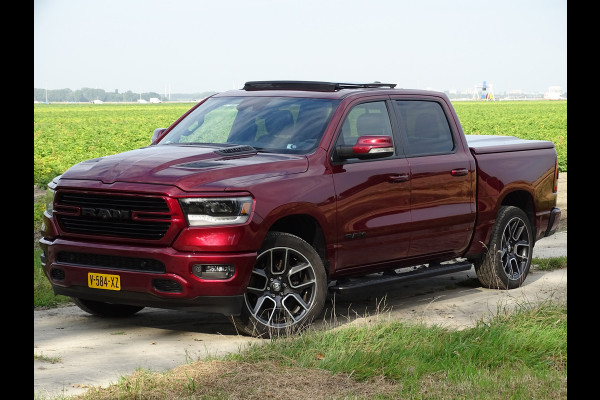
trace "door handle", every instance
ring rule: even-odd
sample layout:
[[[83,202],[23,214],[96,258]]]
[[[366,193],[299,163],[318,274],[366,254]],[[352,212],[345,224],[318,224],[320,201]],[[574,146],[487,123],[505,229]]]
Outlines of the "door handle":
[[[452,169],[451,171],[451,175],[454,176],[464,176],[468,174],[468,170],[465,168],[459,168],[457,169]]]
[[[389,182],[393,183],[397,183],[404,182],[409,180],[409,175],[407,174],[400,174],[396,175],[390,175],[388,178]]]

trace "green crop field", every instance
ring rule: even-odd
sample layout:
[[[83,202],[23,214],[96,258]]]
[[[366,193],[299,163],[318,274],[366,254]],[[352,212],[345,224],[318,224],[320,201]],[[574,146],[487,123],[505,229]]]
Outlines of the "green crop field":
[[[148,145],[154,129],[168,126],[195,104],[193,103],[163,103],[159,104],[34,104],[34,184],[42,188],[54,177],[80,161],[130,150]],[[466,134],[478,134],[511,135],[526,139],[540,139],[553,141],[556,147],[561,171],[567,171],[567,101],[497,101],[495,102],[457,102],[453,103]]]
[[[155,128],[167,127],[186,111],[192,107],[195,103],[176,103],[162,104],[34,104],[34,184],[43,187],[53,178],[62,173],[71,166],[81,161],[134,149],[148,145]]]
[[[567,172],[567,100],[561,100],[557,101],[541,100],[539,101],[507,101],[485,102],[453,102],[454,107],[461,122],[465,134],[505,135],[518,137],[524,139],[548,140],[553,142],[557,151],[559,167],[562,172]]]

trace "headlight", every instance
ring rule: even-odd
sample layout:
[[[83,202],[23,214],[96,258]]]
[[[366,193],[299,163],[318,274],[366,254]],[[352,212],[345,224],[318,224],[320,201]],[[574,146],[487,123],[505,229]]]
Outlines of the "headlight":
[[[52,215],[53,211],[53,205],[55,194],[55,189],[62,175],[58,175],[50,182],[48,184],[46,193],[45,198],[46,208],[46,212],[51,215]]]
[[[248,221],[252,210],[253,201],[252,197],[247,196],[243,197],[213,198],[183,198],[179,200],[182,210],[186,217],[189,226],[206,226],[223,225],[242,224]]]
[[[53,211],[53,205],[55,194],[55,190],[48,188],[45,195],[46,208],[46,212],[50,215],[52,215]]]

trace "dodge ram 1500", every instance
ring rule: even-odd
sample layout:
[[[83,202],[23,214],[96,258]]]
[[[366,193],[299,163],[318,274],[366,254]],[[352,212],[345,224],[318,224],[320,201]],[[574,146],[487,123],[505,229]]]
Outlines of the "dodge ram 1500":
[[[203,99],[166,129],[156,129],[147,147],[77,163],[48,185],[53,198],[44,214],[42,264],[55,293],[68,296],[83,310],[99,316],[128,316],[146,307],[194,310],[232,315],[239,331],[258,336],[293,332],[308,325],[322,310],[329,293],[387,285],[402,281],[474,268],[481,284],[488,288],[512,289],[521,285],[529,272],[534,242],[555,232],[562,212],[556,207],[558,170],[556,151],[551,141],[525,140],[507,136],[466,136],[451,103],[445,93],[395,88],[394,84],[376,83],[359,84],[303,81],[248,81],[242,89],[224,92]]]

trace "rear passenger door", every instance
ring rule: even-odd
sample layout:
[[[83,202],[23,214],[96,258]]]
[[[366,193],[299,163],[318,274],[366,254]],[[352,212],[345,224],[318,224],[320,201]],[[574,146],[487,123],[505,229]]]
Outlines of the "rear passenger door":
[[[463,150],[456,126],[448,120],[447,115],[451,115],[447,104],[440,99],[433,98],[411,99],[392,99],[407,159],[410,168],[411,198],[410,246],[408,256],[429,255],[439,253],[441,257],[455,256],[466,248],[475,222],[475,207],[474,164],[470,155]]]

